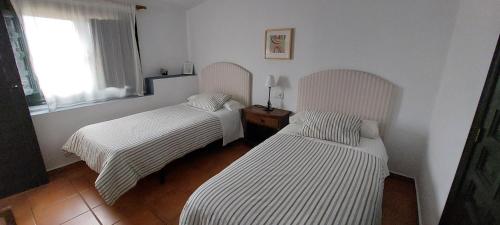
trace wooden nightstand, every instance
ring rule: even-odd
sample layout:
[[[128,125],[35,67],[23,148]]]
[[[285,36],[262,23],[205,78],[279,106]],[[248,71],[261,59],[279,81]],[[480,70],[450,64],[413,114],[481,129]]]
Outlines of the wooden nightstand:
[[[291,113],[290,111],[275,108],[274,110],[269,112],[265,110],[265,106],[255,105],[242,109],[242,121],[245,135],[245,139],[248,143],[253,144],[257,144],[263,141],[269,137],[273,135],[284,127],[289,124],[289,117]]]

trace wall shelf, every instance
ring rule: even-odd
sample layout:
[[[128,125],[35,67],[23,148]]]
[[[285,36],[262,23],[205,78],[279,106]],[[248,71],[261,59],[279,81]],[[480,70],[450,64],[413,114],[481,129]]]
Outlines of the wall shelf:
[[[153,95],[154,93],[154,80],[165,79],[171,78],[175,78],[189,76],[196,76],[196,74],[178,74],[174,75],[163,75],[150,77],[146,77],[145,80],[145,91],[144,95]]]

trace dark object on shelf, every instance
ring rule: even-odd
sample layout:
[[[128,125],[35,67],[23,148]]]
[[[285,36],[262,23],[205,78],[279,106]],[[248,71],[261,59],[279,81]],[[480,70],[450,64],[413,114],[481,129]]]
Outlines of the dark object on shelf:
[[[182,77],[187,76],[196,76],[196,74],[179,74],[175,75],[171,75],[165,76],[163,75],[151,77],[146,77],[145,80],[145,95],[153,95],[154,93],[154,80],[170,78]]]
[[[140,10],[145,10],[148,8],[146,6],[140,5],[136,5],[136,10],[142,11]]]
[[[258,105],[255,105],[242,109],[242,121],[244,129],[245,137],[245,141],[251,144],[258,144],[273,135],[284,127],[289,124],[289,117],[291,113],[290,111],[279,109],[275,109],[272,111],[266,111],[267,107]]]
[[[163,68],[160,69],[160,74],[164,76],[168,75],[168,70]]]

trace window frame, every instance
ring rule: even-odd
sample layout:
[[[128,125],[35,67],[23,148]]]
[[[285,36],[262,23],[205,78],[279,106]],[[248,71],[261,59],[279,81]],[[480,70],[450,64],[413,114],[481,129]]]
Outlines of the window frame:
[[[21,27],[18,16],[16,14],[10,2],[6,0],[2,0],[0,7],[1,14],[3,17],[6,23],[12,23],[14,27],[16,33],[19,35],[16,46],[12,45],[13,41],[10,32],[9,34],[9,38],[11,42],[11,50],[15,53],[14,47],[19,46],[20,50],[19,52],[22,52],[22,59],[17,55],[19,54],[14,54],[16,61],[19,76],[21,80],[23,80],[19,66],[20,60],[23,63],[27,74],[26,78],[27,78],[31,88],[33,89],[33,93],[29,94],[24,92],[27,103],[29,107],[41,106],[46,105],[46,102],[42,92],[37,78],[33,71],[32,65],[29,56],[29,49],[27,48],[26,37],[24,32]],[[7,27],[11,27],[10,24],[6,24]],[[23,85],[23,90],[24,88],[24,82]]]

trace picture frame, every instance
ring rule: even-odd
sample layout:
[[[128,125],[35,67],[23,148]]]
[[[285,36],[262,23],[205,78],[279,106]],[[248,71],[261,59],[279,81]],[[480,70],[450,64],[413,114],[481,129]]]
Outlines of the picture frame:
[[[190,75],[194,74],[194,64],[190,62],[187,62],[183,64],[183,71],[182,73],[186,75]]]
[[[294,28],[282,28],[278,29],[267,29],[265,32],[265,59],[288,60],[294,59],[293,58],[294,32]]]

